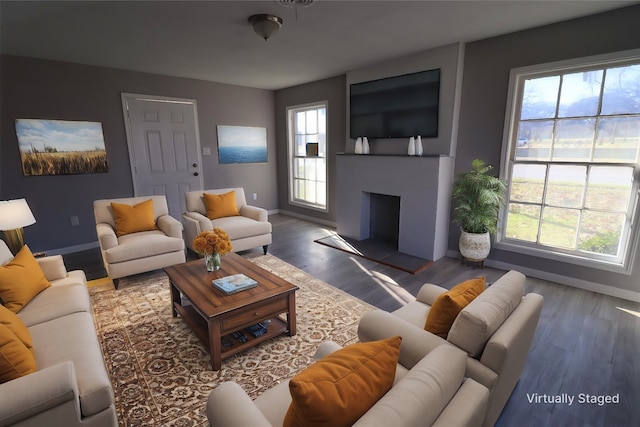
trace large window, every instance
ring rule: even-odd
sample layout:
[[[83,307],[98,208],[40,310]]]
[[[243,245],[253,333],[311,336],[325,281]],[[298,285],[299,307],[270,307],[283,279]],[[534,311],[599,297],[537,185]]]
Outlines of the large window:
[[[512,104],[504,171],[509,181],[507,206],[503,213],[498,241],[515,250],[529,249],[537,254],[615,270],[624,269],[636,233],[640,155],[640,57],[566,67],[553,66],[553,70],[522,70],[513,72],[511,84]]]
[[[327,210],[327,190],[326,133],[327,102],[316,104],[288,108],[288,131],[289,162],[290,203],[321,210]]]

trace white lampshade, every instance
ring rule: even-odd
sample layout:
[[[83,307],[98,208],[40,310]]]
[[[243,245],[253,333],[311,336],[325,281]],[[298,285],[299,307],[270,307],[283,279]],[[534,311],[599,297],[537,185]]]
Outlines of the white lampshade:
[[[35,223],[36,221],[25,199],[19,199],[4,201],[0,201],[0,230],[12,230],[31,225]]]

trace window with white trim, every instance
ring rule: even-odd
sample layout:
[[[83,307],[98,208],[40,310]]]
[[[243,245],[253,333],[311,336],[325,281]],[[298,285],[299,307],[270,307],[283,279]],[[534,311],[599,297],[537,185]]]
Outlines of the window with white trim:
[[[290,203],[324,211],[327,211],[327,164],[326,160],[327,148],[326,144],[327,126],[327,102],[287,108],[288,134],[289,182]]]
[[[502,211],[498,242],[512,249],[607,269],[629,269],[625,265],[638,233],[636,222],[640,173],[640,56],[571,66],[564,68],[554,65],[553,69],[521,70],[512,72],[511,89],[511,117],[508,130],[507,161],[502,165],[509,184],[506,208]]]

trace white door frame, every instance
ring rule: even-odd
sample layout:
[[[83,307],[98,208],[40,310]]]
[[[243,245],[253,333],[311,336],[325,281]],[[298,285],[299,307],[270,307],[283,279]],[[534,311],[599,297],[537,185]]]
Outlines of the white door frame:
[[[197,160],[200,167],[199,179],[200,189],[204,189],[203,174],[203,168],[197,109],[197,101],[194,99],[169,97],[163,96],[128,93],[122,92],[121,96],[126,135],[130,164],[130,169],[135,197],[139,196],[136,177],[136,162],[134,152],[131,127],[127,101],[130,99],[141,99],[159,102],[169,102],[187,104],[192,105],[194,114],[195,134],[197,153]]]

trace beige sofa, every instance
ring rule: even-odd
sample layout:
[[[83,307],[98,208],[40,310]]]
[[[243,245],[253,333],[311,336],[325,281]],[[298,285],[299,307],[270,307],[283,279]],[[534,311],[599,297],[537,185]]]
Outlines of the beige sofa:
[[[119,278],[162,268],[186,262],[186,258],[182,233],[183,229],[181,223],[169,215],[167,203],[165,196],[145,196],[129,198],[94,200],[94,213],[96,224],[96,230],[105,268],[117,289]],[[117,237],[114,215],[111,206],[112,202],[123,204],[135,205],[150,199],[153,199],[153,207],[157,230],[136,232]]]
[[[518,381],[525,364],[543,304],[543,297],[532,292],[524,296],[525,276],[518,272],[510,271],[491,285],[460,312],[454,322],[446,340],[424,330],[427,315],[431,306],[439,295],[447,290],[436,285],[426,284],[422,287],[414,301],[391,313],[379,310],[367,313],[360,321],[358,333],[361,341],[366,341],[399,335],[403,337],[403,341],[418,341],[425,351],[443,344],[453,345],[465,351],[468,355],[466,375],[484,385],[490,392],[490,396],[486,419],[483,425],[489,427],[494,425]]]
[[[37,259],[52,286],[42,291],[16,314],[26,326],[32,338],[35,352],[37,372],[0,384],[0,426],[67,427],[78,426],[113,427],[118,425],[112,387],[104,362],[94,323],[84,271],[67,272],[61,256],[52,256]],[[0,239],[0,264],[4,265],[14,257]]]
[[[466,358],[464,352],[447,345],[439,346],[425,354],[421,348],[403,340],[400,351],[400,358],[393,387],[356,422],[354,426],[407,427],[412,426],[463,427],[482,426],[489,394],[487,389],[475,381],[464,377]],[[288,379],[252,400],[236,382],[225,382],[214,389],[209,396],[206,409],[210,425],[214,427],[257,427],[282,426],[285,415],[291,402]],[[317,349],[316,360],[340,348],[335,342],[325,342]]]
[[[220,228],[224,230],[230,237],[234,253],[262,246],[265,255],[272,240],[272,227],[268,219],[268,214],[265,209],[253,206],[247,204],[243,188],[225,188],[212,190],[185,192],[187,212],[183,214],[184,232],[187,247],[193,250],[192,241],[200,232]],[[220,218],[210,220],[206,215],[206,209],[203,199],[203,193],[216,194],[224,194],[235,190],[236,205],[240,215]]]

